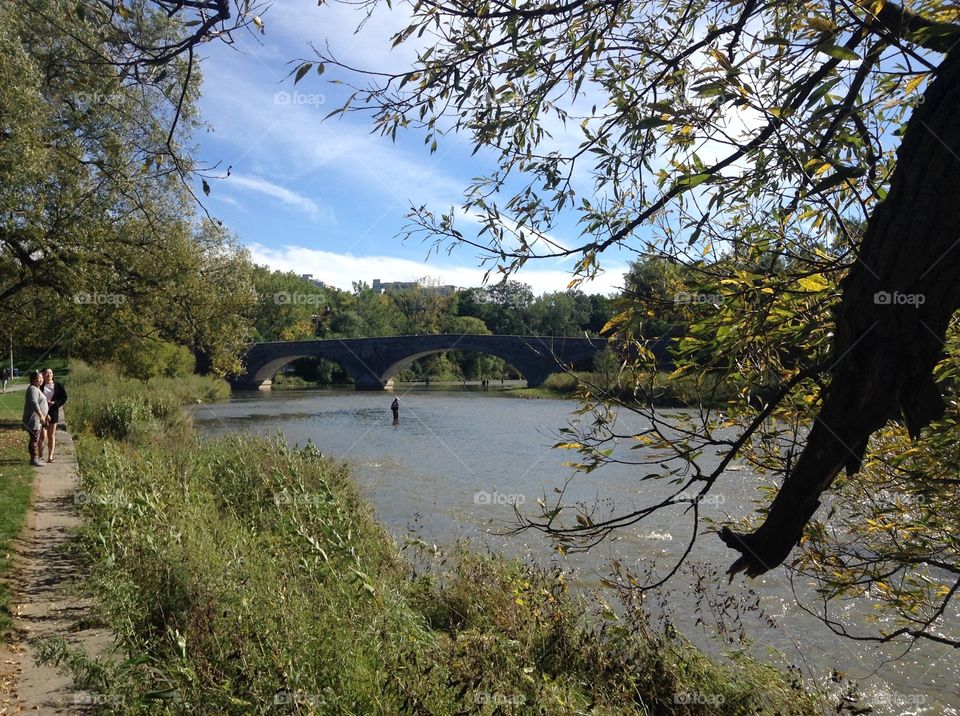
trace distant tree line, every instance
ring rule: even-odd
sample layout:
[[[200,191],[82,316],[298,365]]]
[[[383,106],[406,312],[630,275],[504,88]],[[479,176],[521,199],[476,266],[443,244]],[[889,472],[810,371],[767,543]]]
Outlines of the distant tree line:
[[[444,295],[426,286],[382,294],[361,281],[354,284],[352,292],[318,285],[293,273],[283,273],[256,266],[252,274],[258,301],[253,312],[253,341],[271,341],[437,334],[481,334],[568,336],[598,335],[615,311],[615,299],[600,295],[587,295],[577,289],[535,296],[528,285],[513,281]],[[421,358],[399,376],[408,380],[467,380],[522,377],[499,358],[460,351],[449,351]],[[290,366],[295,375],[312,382],[328,383],[347,381],[346,374],[334,364],[304,358]]]

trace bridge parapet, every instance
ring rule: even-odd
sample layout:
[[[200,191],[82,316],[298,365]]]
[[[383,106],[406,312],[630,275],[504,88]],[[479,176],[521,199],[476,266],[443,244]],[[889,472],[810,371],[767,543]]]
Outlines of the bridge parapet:
[[[598,338],[453,334],[261,343],[252,345],[245,356],[246,372],[233,381],[234,386],[240,388],[266,387],[274,374],[284,365],[299,358],[308,357],[324,358],[339,364],[354,380],[358,389],[380,390],[390,386],[394,375],[418,358],[445,350],[466,350],[497,356],[514,366],[523,374],[529,386],[538,386],[552,373],[566,368],[583,366],[608,344],[606,339]]]
[[[246,372],[232,380],[236,388],[268,388],[274,374],[286,364],[299,358],[310,357],[324,358],[340,365],[352,377],[358,390],[381,390],[392,387],[393,376],[420,357],[447,350],[462,350],[479,352],[500,357],[520,371],[531,388],[541,385],[552,372],[586,366],[598,352],[608,345],[605,338],[485,335],[464,334],[440,334],[432,335],[258,343],[251,346],[245,356]],[[676,337],[672,332],[661,338],[650,340],[646,346],[656,357],[660,366],[670,370],[673,366],[668,356],[668,349]]]

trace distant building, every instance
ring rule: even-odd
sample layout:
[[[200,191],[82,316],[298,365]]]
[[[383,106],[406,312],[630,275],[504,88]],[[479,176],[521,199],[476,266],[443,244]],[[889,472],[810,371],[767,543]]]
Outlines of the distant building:
[[[462,288],[452,285],[441,285],[437,283],[431,282],[424,278],[413,281],[403,282],[384,282],[379,279],[373,279],[372,288],[377,294],[392,293],[397,293],[407,291],[419,290],[431,292],[444,296],[459,292]]]
[[[325,283],[322,281],[314,278],[312,274],[301,274],[300,277],[301,278],[308,281],[321,288],[325,287]]]

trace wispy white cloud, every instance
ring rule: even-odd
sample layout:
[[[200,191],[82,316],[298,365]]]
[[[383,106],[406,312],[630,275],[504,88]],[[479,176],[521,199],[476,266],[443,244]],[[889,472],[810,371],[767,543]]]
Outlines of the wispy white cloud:
[[[239,149],[233,156],[222,157],[224,162],[249,173],[310,181],[336,180],[361,187],[371,195],[386,195],[393,203],[426,200],[450,204],[459,199],[464,183],[449,174],[444,165],[445,153],[463,144],[463,139],[451,137],[433,157],[423,151],[412,152],[388,139],[371,134],[365,119],[349,117],[323,121],[324,116],[343,99],[336,95],[337,89],[305,80],[294,87],[291,82],[272,83],[264,70],[257,79],[248,75],[250,58],[242,55],[221,55],[206,64],[203,103],[205,119],[215,128],[215,136]]]
[[[306,214],[315,221],[322,217],[328,220],[333,220],[332,211],[325,207],[321,207],[317,202],[303,195],[279,185],[258,177],[233,174],[225,182],[224,187],[237,187],[265,195],[276,199],[283,204]]]
[[[272,7],[262,46],[245,37],[235,46],[241,53],[211,45],[209,62],[204,62],[203,114],[214,134],[206,156],[210,162],[232,167],[232,176],[214,186],[214,194],[236,208],[251,209],[250,193],[257,193],[269,207],[269,222],[264,211],[236,211],[224,217],[260,262],[275,268],[313,274],[330,284],[349,290],[352,280],[410,280],[427,275],[443,277],[444,282],[465,286],[481,285],[484,269],[476,268],[473,254],[432,255],[428,263],[419,262],[414,250],[389,244],[405,225],[403,216],[410,204],[442,211],[459,206],[470,177],[482,175],[495,164],[483,150],[473,156],[468,136],[444,135],[437,152],[431,155],[413,134],[398,135],[396,143],[370,132],[369,117],[357,113],[323,122],[323,117],[343,100],[350,88],[328,84],[312,72],[295,86],[289,76],[293,58],[310,59],[306,40],[322,41],[324,35],[349,48],[350,63],[365,66],[402,66],[405,59],[385,50],[390,42],[372,41],[367,32],[351,37],[355,13],[331,14],[329,5],[319,10],[311,0],[291,0]],[[530,261],[517,278],[529,284],[538,292],[562,290],[569,284],[572,259],[560,258],[546,262]],[[622,285],[623,258],[617,256],[605,264],[609,272],[581,288],[589,293],[609,293]],[[540,249],[575,246],[581,240],[576,226],[535,236]],[[335,206],[337,224],[328,232],[309,231],[301,218],[333,220]],[[388,37],[402,18],[384,18],[375,35]],[[579,136],[576,127],[556,127],[557,140],[573,142]],[[478,216],[454,209],[468,231],[479,225]],[[510,231],[518,226],[506,216],[501,223]]]
[[[353,282],[363,281],[369,284],[376,278],[386,281],[410,281],[428,277],[441,283],[467,287],[481,286],[483,282],[484,269],[440,264],[432,260],[429,264],[398,257],[379,255],[358,256],[350,253],[337,253],[290,245],[274,248],[253,244],[248,246],[254,262],[281,271],[292,271],[298,274],[309,274],[329,285],[350,291]],[[532,268],[528,266],[514,278],[530,285],[535,294],[565,290],[571,277],[568,271]],[[624,267],[611,266],[605,273],[579,287],[586,293],[609,294],[622,288]]]
[[[313,59],[308,43],[321,47],[326,38],[330,38],[331,49],[340,61],[365,70],[386,71],[406,66],[415,59],[417,49],[429,46],[431,38],[427,35],[419,39],[415,37],[396,47],[392,47],[392,37],[407,26],[411,20],[410,5],[396,2],[391,8],[382,3],[372,7],[369,15],[352,3],[325,3],[321,8],[312,0],[285,0],[274,4],[266,15],[268,36],[276,34],[280,39],[299,52],[294,57],[301,59]],[[362,31],[355,32],[362,22]]]
[[[224,194],[221,192],[216,192],[210,195],[211,200],[223,203],[233,207],[238,211],[242,213],[246,213],[246,208],[243,204],[232,197]]]

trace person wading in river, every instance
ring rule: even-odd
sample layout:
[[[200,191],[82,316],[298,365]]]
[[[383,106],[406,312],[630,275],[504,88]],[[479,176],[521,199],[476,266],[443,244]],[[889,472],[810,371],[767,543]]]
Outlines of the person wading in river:
[[[395,397],[391,405],[391,409],[393,417],[393,424],[398,426],[399,422],[399,398]]]

